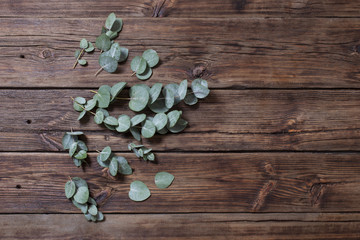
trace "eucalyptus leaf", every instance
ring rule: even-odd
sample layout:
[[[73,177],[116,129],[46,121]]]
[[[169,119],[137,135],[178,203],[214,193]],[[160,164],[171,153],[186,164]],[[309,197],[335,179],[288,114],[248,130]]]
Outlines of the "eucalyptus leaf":
[[[105,161],[101,161],[100,156],[101,156],[100,153],[97,157],[97,161],[99,165],[105,168],[108,168],[110,164],[110,159],[109,159]]]
[[[167,125],[168,119],[167,115],[163,113],[159,113],[155,115],[153,119],[153,122],[157,130],[158,131],[162,129]]]
[[[99,108],[96,110],[96,114],[98,111],[102,111],[104,115],[104,117],[108,117],[109,116],[109,112],[105,109],[101,108]]]
[[[119,94],[124,88],[126,86],[126,82],[120,82],[111,87],[111,92],[110,90],[111,96],[111,101],[113,101]]]
[[[118,121],[115,117],[109,116],[105,118],[104,123],[105,123],[112,126],[117,127],[118,125]]]
[[[188,93],[184,99],[185,104],[190,105],[195,105],[198,101],[197,97],[193,94],[195,93],[189,93],[189,95]]]
[[[103,108],[107,108],[109,106],[110,102],[110,98],[111,98],[110,94],[110,90],[111,88],[107,85],[101,85],[94,97],[97,101],[97,103],[98,107]]]
[[[76,186],[74,182],[72,181],[68,181],[65,185],[65,194],[68,199],[69,199],[74,195],[76,190]]]
[[[131,175],[132,173],[132,169],[125,158],[123,157],[120,156],[116,157],[119,164],[119,168],[118,170],[121,174],[126,175]]]
[[[66,132],[66,134],[73,136],[77,136],[85,134],[81,131],[76,131],[74,132]]]
[[[167,172],[158,172],[155,176],[155,183],[158,188],[162,189],[166,188],[170,186],[174,179],[174,176],[171,174]]]
[[[207,80],[199,79],[195,79],[192,83],[191,87],[194,94],[197,98],[201,99],[206,97],[210,92],[209,88],[208,90],[208,85],[206,81]]]
[[[142,111],[146,106],[149,100],[149,93],[146,87],[138,84],[131,87],[129,93],[131,99],[129,102],[129,108],[134,111],[137,112]]]
[[[109,168],[109,172],[111,176],[116,176],[119,168],[119,164],[116,157],[115,158],[114,156],[110,162]]]
[[[88,204],[81,204],[76,201],[73,199],[72,198],[72,203],[79,209],[80,209],[82,213],[86,214],[88,210]]]
[[[173,133],[178,133],[184,130],[186,127],[188,123],[187,121],[181,118],[180,118],[174,127],[168,128],[169,131]]]
[[[105,34],[107,33],[104,33],[102,34],[98,37],[97,38],[95,44],[97,48],[103,51],[105,51],[109,50],[111,46],[111,42],[110,38]]]
[[[139,114],[135,115],[135,116],[131,118],[131,126],[135,126],[138,125],[138,124],[143,122],[146,118],[146,114]]]
[[[108,160],[109,156],[110,158],[111,152],[112,152],[110,147],[108,146],[104,148],[100,153],[100,160],[103,162],[107,160]]]
[[[79,160],[85,159],[87,156],[87,152],[85,150],[81,150],[76,154],[75,154],[74,158],[78,159]]]
[[[129,51],[128,49],[124,47],[120,47],[121,55],[120,54],[120,59],[118,60],[119,64],[120,62],[124,62],[128,57],[128,53]]]
[[[168,111],[170,109],[166,106],[165,101],[165,99],[162,93],[158,96],[160,97],[153,103],[148,105],[148,106],[151,110],[152,111],[156,113],[164,113]]]
[[[146,138],[150,138],[155,135],[156,130],[155,126],[152,121],[146,120],[144,125],[142,127],[141,134]]]
[[[79,50],[76,50],[74,55],[75,59],[79,59],[78,58],[81,52],[81,50],[77,49]]]
[[[169,127],[171,128],[175,126],[175,125],[178,121],[182,113],[183,112],[176,110],[174,110],[172,111],[167,114]]]
[[[205,87],[206,88],[208,88],[208,84],[206,80],[199,78],[194,80],[193,80],[192,84],[199,84]]]
[[[163,129],[157,130],[157,133],[164,135],[164,134],[168,133],[168,130],[165,126]]]
[[[147,155],[147,159],[150,161],[154,161],[155,160],[155,156],[154,153],[151,153]]]
[[[116,71],[118,66],[118,64],[117,60],[111,57],[101,55],[99,58],[99,65],[106,71],[110,73],[112,73]]]
[[[69,152],[70,157],[72,157],[75,153],[77,149],[78,144],[79,143],[76,142],[72,143],[70,147]]]
[[[153,150],[150,148],[151,149],[143,148],[144,152],[144,154],[147,154],[151,152]]]
[[[95,49],[93,44],[90,42],[88,42],[88,47],[84,50],[89,53],[90,52],[94,51],[94,49]]]
[[[97,218],[97,221],[103,221],[104,220],[104,216],[102,212],[98,211],[98,214],[96,218]]]
[[[145,71],[147,67],[147,63],[145,59],[141,57],[137,56],[135,56],[132,61],[131,64],[131,69],[138,74],[143,74]]]
[[[80,167],[82,163],[82,160],[81,160],[74,158],[73,159],[74,164],[76,167]]]
[[[76,102],[82,105],[86,104],[86,99],[82,97],[77,97],[73,100]]]
[[[80,59],[79,58],[78,63],[83,66],[87,64],[87,61],[84,59]]]
[[[163,90],[163,94],[165,97],[165,104],[168,109],[170,109],[174,104],[174,100],[175,96],[173,91],[167,88],[164,88]]]
[[[110,30],[111,31],[107,31],[106,34],[111,40],[116,38],[118,35],[118,33],[116,32],[114,32]]]
[[[73,177],[71,180],[74,182],[77,188],[82,187],[82,186],[88,188],[88,186],[86,182],[86,181],[79,177]]]
[[[187,92],[187,80],[185,80],[187,79],[183,80],[180,84],[178,88],[178,92],[179,100],[183,100],[186,96]]]
[[[80,42],[80,47],[81,49],[85,49],[88,48],[88,41],[86,39],[82,39]]]
[[[97,216],[98,212],[98,210],[96,206],[94,205],[90,205],[88,208],[88,212],[93,216]]]
[[[83,141],[79,140],[78,139],[77,144],[78,148],[82,150],[88,151],[88,149],[86,145]]]
[[[94,117],[94,120],[96,124],[101,124],[103,122],[104,118],[104,113],[101,111],[97,111]]]
[[[142,57],[147,61],[148,65],[152,68],[156,66],[159,62],[159,57],[156,51],[152,49],[147,49],[149,50],[144,51]]]
[[[78,121],[82,119],[85,115],[87,111],[85,110],[83,110],[79,115],[77,119]]]
[[[89,204],[97,206],[97,202],[95,201],[96,200],[91,197],[89,197],[88,202]]]
[[[121,18],[117,18],[113,24],[110,30],[114,32],[120,32],[122,30],[123,22]]]
[[[77,203],[84,204],[88,201],[89,195],[89,191],[87,187],[82,186],[78,188],[73,198],[74,198],[74,199]]]
[[[133,136],[137,141],[141,141],[141,137],[139,129],[135,127],[131,127],[130,130],[130,131]]]
[[[71,145],[75,142],[76,142],[78,138],[77,137],[77,136],[70,135],[66,133],[65,133],[62,139],[62,144],[64,149],[66,150],[70,149]]]
[[[107,51],[102,53],[101,56],[106,56],[116,59],[116,61],[119,61],[120,59],[121,54],[121,50],[119,44],[117,43],[113,43],[115,44],[112,44],[110,49]]]
[[[151,194],[149,189],[148,188],[143,182],[139,181],[135,181],[130,184],[129,198],[134,201],[143,201],[149,198]]]
[[[80,104],[75,101],[73,103],[73,107],[75,111],[82,112],[84,107],[84,106]]]
[[[110,130],[113,131],[117,130],[116,129],[116,127],[114,126],[109,125],[105,123],[104,122],[104,126]]]
[[[91,99],[88,101],[87,102],[85,106],[85,110],[88,111],[92,110],[96,105],[97,104],[97,100],[95,99]]]
[[[164,87],[163,92],[165,89],[165,91],[167,90],[172,92],[172,95],[174,95],[174,105],[178,104],[181,100],[180,99],[179,92],[178,94],[179,85],[174,83],[170,83],[172,84],[168,84]]]
[[[150,78],[152,74],[152,69],[149,67],[148,66],[143,74],[139,74],[137,73],[136,75],[138,79],[142,80],[146,80]]]
[[[116,15],[114,13],[110,13],[107,18],[105,24],[105,28],[109,29],[110,30],[116,19]]]
[[[162,83],[155,83],[151,88],[149,92],[150,100],[149,104],[150,103],[151,104],[155,102],[159,96],[161,92],[162,87]]]
[[[124,132],[128,131],[131,125],[131,121],[129,116],[125,115],[121,115],[120,117],[119,115],[118,122],[118,127],[115,129],[119,132]]]

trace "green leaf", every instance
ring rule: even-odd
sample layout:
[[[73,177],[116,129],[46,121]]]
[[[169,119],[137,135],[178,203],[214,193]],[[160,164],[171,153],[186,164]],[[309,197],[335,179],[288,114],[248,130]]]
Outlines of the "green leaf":
[[[72,143],[70,147],[69,152],[70,157],[72,157],[75,153],[77,149],[78,144],[79,143],[76,142]]]
[[[87,187],[82,186],[78,188],[73,198],[74,198],[75,201],[81,204],[85,204],[88,200],[89,196],[89,191]]]
[[[153,150],[150,148],[151,149],[143,148],[144,152],[144,154],[147,154],[151,152]]]
[[[97,104],[97,100],[95,99],[91,99],[88,101],[87,102],[85,106],[85,110],[88,111],[92,110],[96,105]]]
[[[157,130],[157,133],[164,135],[164,134],[168,133],[168,129],[165,127],[159,130]]]
[[[88,151],[88,149],[86,145],[83,141],[79,140],[78,142],[77,140],[77,145],[79,149],[83,150]]]
[[[107,124],[115,127],[118,126],[118,121],[115,117],[109,116],[105,118],[104,123],[105,123]]]
[[[139,181],[135,181],[130,184],[129,198],[134,201],[143,201],[150,197],[151,194],[149,189],[148,188],[143,182]]]
[[[170,83],[172,84],[168,84],[164,87],[163,91],[166,90],[171,91],[174,96],[174,105],[178,104],[181,100],[180,101],[180,97],[178,93],[179,85],[174,83]]]
[[[88,208],[88,212],[93,216],[97,216],[98,212],[98,210],[96,206],[94,205],[90,205]]]
[[[174,127],[168,128],[169,131],[173,133],[177,133],[183,131],[186,127],[188,123],[188,122],[183,119],[180,118]]]
[[[126,115],[120,115],[118,119],[118,127],[115,129],[119,132],[124,132],[128,131],[131,125],[130,117]]]
[[[79,160],[85,159],[87,156],[87,152],[85,150],[81,150],[73,157]]]
[[[152,74],[152,69],[149,67],[148,66],[143,74],[136,74],[137,78],[141,80],[146,80],[150,78]]]
[[[114,32],[120,32],[122,30],[123,22],[121,18],[117,18],[113,24],[110,30]]]
[[[155,176],[155,183],[158,188],[162,189],[166,188],[170,186],[174,179],[174,176],[171,174],[167,172],[158,172]]]
[[[66,132],[68,135],[75,136],[83,135],[84,133],[81,131],[76,131],[74,132]]]
[[[104,126],[110,130],[115,131],[116,129],[116,127],[114,126],[109,125],[105,123],[104,122]]]
[[[134,126],[138,125],[138,124],[143,122],[146,118],[146,114],[138,114],[131,118],[131,125]]]
[[[64,149],[66,150],[70,149],[71,145],[78,140],[77,136],[73,136],[66,133],[65,133],[62,139],[62,144]]]
[[[163,90],[163,94],[165,97],[165,104],[168,109],[170,109],[174,104],[174,100],[175,96],[173,91],[172,90],[168,88],[164,88]]]
[[[87,64],[87,61],[84,59],[80,59],[79,58],[78,63],[83,66]]]
[[[144,51],[142,57],[146,60],[148,64],[151,68],[155,67],[158,63],[159,61],[159,57],[156,51],[152,49],[147,49],[149,50]]]
[[[82,186],[88,188],[88,186],[86,182],[86,181],[79,177],[73,177],[72,180],[75,184],[77,188],[82,187]]]
[[[128,57],[128,53],[129,51],[128,49],[124,47],[120,47],[121,55],[120,54],[120,59],[118,60],[119,64],[120,62],[124,62]]]
[[[106,34],[111,40],[114,39],[118,36],[118,33],[116,32],[114,32],[110,30],[106,32]]]
[[[158,96],[160,97],[153,103],[148,105],[148,106],[151,110],[152,111],[156,113],[163,113],[168,111],[169,109],[165,104],[165,99],[162,93]]]
[[[161,92],[162,87],[162,83],[155,83],[151,88],[149,92],[150,100],[149,104],[150,103],[151,104],[155,102],[159,96]]]
[[[107,85],[101,85],[94,97],[95,100],[96,98],[98,105],[97,103],[98,107],[103,108],[107,108],[109,106],[110,102],[110,90],[111,88]]]
[[[88,210],[88,204],[81,204],[77,202],[73,199],[72,198],[72,203],[79,209],[80,209],[82,213],[86,214]]]
[[[108,168],[110,164],[110,159],[109,159],[105,161],[101,161],[100,156],[101,156],[100,153],[97,157],[97,161],[99,165],[105,168]]]
[[[97,202],[91,197],[89,197],[88,202],[90,204],[97,206]]]
[[[88,48],[88,41],[86,39],[82,39],[80,42],[80,47],[81,49],[85,49]]]
[[[184,99],[185,104],[190,105],[195,105],[198,101],[197,97],[193,94],[195,93],[189,93],[189,95],[188,93]]]
[[[99,58],[99,65],[106,71],[110,73],[112,73],[116,71],[118,66],[118,63],[116,59],[106,56],[101,55]]]
[[[206,97],[210,92],[209,88],[208,90],[208,85],[206,81],[207,80],[199,79],[195,79],[192,83],[191,87],[194,94],[197,98],[201,99]]]
[[[141,57],[137,56],[135,56],[132,61],[131,63],[131,67],[132,71],[136,72],[138,74],[143,74],[145,71],[147,67],[147,63],[145,59]]]
[[[170,128],[175,126],[175,125],[179,119],[182,113],[183,112],[176,110],[174,110],[170,112],[167,115],[168,119],[168,123]]]
[[[150,138],[155,135],[156,130],[155,125],[151,122],[153,121],[146,120],[144,125],[142,127],[141,132],[142,136],[144,136],[146,138]]]
[[[90,52],[94,51],[94,49],[95,49],[93,44],[90,42],[88,42],[88,47],[84,50],[89,53]]]
[[[107,33],[104,33],[102,34],[98,37],[97,38],[95,44],[97,48],[103,51],[105,51],[109,50],[111,46],[111,42],[110,38],[105,34]]]
[[[104,148],[100,153],[100,160],[103,162],[107,160],[108,160],[109,156],[110,158],[111,152],[111,148],[108,146]]]
[[[131,99],[129,102],[129,108],[134,111],[137,112],[138,112],[144,109],[149,101],[149,93],[146,87],[138,84],[131,87],[129,93]]]
[[[84,106],[80,104],[75,101],[73,101],[73,106],[74,110],[79,112],[83,111],[83,108]]]
[[[178,90],[179,100],[183,100],[186,96],[187,90],[187,81],[186,79],[182,81],[179,86]]]
[[[153,119],[153,122],[157,130],[158,131],[164,128],[166,125],[168,121],[168,118],[166,114],[162,113],[159,113],[155,115]]]
[[[109,172],[111,176],[116,176],[119,168],[119,164],[116,157],[115,158],[113,157],[110,163],[109,168]]]
[[[119,170],[118,168],[119,173],[123,174],[124,175],[130,175],[132,174],[132,170],[130,166],[125,158],[121,156],[120,156],[116,157],[116,158],[119,164]]]
[[[94,120],[96,124],[101,124],[103,122],[104,118],[104,113],[101,111],[97,111],[94,117]]]
[[[131,127],[130,130],[130,131],[133,136],[137,141],[141,141],[141,137],[139,129],[135,127]]]
[[[154,153],[151,153],[147,155],[147,159],[150,161],[154,161],[155,160],[155,156]]]
[[[85,110],[83,110],[79,115],[77,119],[78,121],[82,119],[85,115],[87,111]]]
[[[81,52],[81,50],[76,50],[74,56],[76,60],[79,56]]]
[[[102,212],[98,211],[98,215],[96,217],[98,222],[99,221],[103,221],[104,220],[104,216]]]
[[[79,104],[83,105],[86,104],[86,99],[82,97],[77,97],[73,100]]]
[[[109,115],[109,114],[107,110],[102,108],[98,108],[96,111],[96,112],[101,111],[103,112],[104,116],[104,117],[108,117]]]
[[[103,26],[101,30],[101,34],[103,34],[107,32],[108,30]]]
[[[81,160],[74,158],[73,159],[74,165],[78,167],[80,167],[82,163],[82,160]]]
[[[119,44],[117,43],[113,43],[115,44],[112,44],[110,49],[107,51],[102,53],[101,56],[106,56],[116,59],[116,61],[119,61],[120,59],[121,54],[121,50]]]
[[[114,13],[110,13],[107,18],[105,24],[105,28],[109,29],[109,31],[112,27],[116,19],[116,15]]]
[[[65,185],[65,194],[68,199],[72,197],[75,193],[76,189],[76,186],[74,182],[72,181],[68,181]]]
[[[111,87],[111,92],[110,90],[111,96],[111,101],[112,101],[116,98],[126,85],[126,82],[120,82]]]

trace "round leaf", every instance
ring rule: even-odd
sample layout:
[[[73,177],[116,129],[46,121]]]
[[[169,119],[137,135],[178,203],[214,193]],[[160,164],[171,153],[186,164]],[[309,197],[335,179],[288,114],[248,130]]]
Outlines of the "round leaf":
[[[108,168],[110,164],[110,159],[109,159],[105,161],[101,161],[100,156],[101,156],[100,153],[97,157],[97,161],[99,165],[105,168]]]
[[[150,78],[152,74],[152,69],[149,67],[148,66],[143,74],[136,74],[137,78],[141,80],[146,80]]]
[[[108,160],[109,156],[110,158],[111,152],[111,148],[108,146],[104,148],[100,153],[100,160],[103,162],[107,160]]]
[[[71,145],[78,139],[77,136],[73,136],[66,133],[65,133],[62,139],[62,143],[63,147],[65,150],[70,149]]]
[[[209,88],[208,90],[208,85],[206,81],[207,80],[199,79],[195,79],[192,83],[191,87],[194,94],[197,98],[201,99],[206,97],[210,92]]]
[[[187,81],[186,79],[182,81],[179,86],[178,91],[179,100],[183,100],[186,96],[187,90]]]
[[[175,126],[175,125],[179,119],[182,113],[183,112],[176,110],[174,110],[170,112],[167,115],[168,119],[168,123],[170,128]]]
[[[103,112],[104,116],[104,117],[108,117],[109,115],[109,114],[107,110],[102,108],[98,108],[96,111],[96,112],[101,111]]]
[[[164,134],[168,133],[168,130],[165,126],[163,129],[157,130],[157,133],[164,135]]]
[[[159,61],[159,57],[156,51],[152,49],[147,49],[149,50],[144,51],[142,57],[146,60],[148,64],[151,68],[155,67],[158,63]]]
[[[81,50],[76,50],[74,55],[75,59],[79,59],[78,58],[81,52]]]
[[[101,124],[103,122],[104,118],[104,113],[101,111],[97,111],[94,117],[94,120],[96,124]]]
[[[86,104],[86,99],[82,97],[77,97],[73,100],[76,102],[82,105]]]
[[[88,149],[86,145],[83,141],[79,140],[80,141],[77,141],[78,148],[82,150],[88,151]]]
[[[97,216],[98,212],[98,210],[96,206],[94,205],[90,205],[88,208],[88,212],[93,216]]]
[[[79,160],[85,159],[87,156],[87,152],[85,150],[81,150],[73,157]]]
[[[72,181],[68,181],[65,185],[65,194],[68,199],[72,197],[75,193],[76,189],[76,186],[74,182]]]
[[[90,52],[94,51],[94,47],[92,43],[90,42],[88,42],[88,47],[84,50],[89,53]]]
[[[144,125],[142,127],[141,132],[142,136],[144,136],[146,138],[150,138],[155,134],[156,130],[155,125],[151,122],[153,121],[147,120],[146,120]]]
[[[116,129],[116,127],[114,126],[109,125],[105,123],[104,122],[104,126],[110,130],[115,131]]]
[[[119,63],[125,61],[128,57],[128,52],[129,52],[127,48],[123,47],[120,47],[121,55],[120,54],[120,59],[118,61]]]
[[[114,23],[116,19],[116,15],[114,13],[110,13],[107,18],[105,23],[105,27],[110,30]]]
[[[119,168],[118,170],[121,174],[125,175],[129,175],[132,174],[132,170],[126,159],[124,157],[118,156],[120,157],[116,157],[119,164]]]
[[[88,188],[88,186],[86,182],[86,181],[79,177],[73,177],[72,180],[75,184],[77,188],[82,187],[82,186]]]
[[[119,165],[119,164],[116,157],[114,159],[114,156],[110,162],[109,168],[109,172],[111,176],[116,176],[118,171]]]
[[[151,88],[149,92],[150,100],[150,104],[154,103],[157,99],[159,96],[161,92],[162,87],[162,83],[155,83]]]
[[[114,32],[120,32],[122,30],[123,22],[121,18],[117,18],[113,24],[110,30]]]
[[[87,61],[84,59],[80,59],[79,58],[78,63],[83,66],[87,64]]]
[[[137,141],[141,141],[141,137],[139,129],[135,127],[131,127],[130,130],[130,132]]]
[[[178,93],[179,85],[174,83],[170,83],[172,84],[168,84],[164,87],[163,92],[167,90],[168,91],[172,92],[171,96],[172,95],[174,95],[174,105],[178,104],[181,100],[180,101],[180,97]]]
[[[104,123],[110,125],[110,126],[114,126],[114,127],[118,126],[118,121],[115,117],[109,116],[105,118]]]
[[[82,161],[78,159],[74,158],[73,157],[73,161],[75,166],[80,167],[82,163]]]
[[[166,188],[170,186],[174,179],[174,176],[171,174],[167,172],[158,172],[155,176],[155,183],[158,188],[162,189]]]
[[[82,213],[86,214],[88,210],[88,204],[81,204],[77,202],[73,199],[72,198],[72,203],[79,209],[80,209]]]
[[[154,161],[155,160],[155,156],[154,153],[151,153],[147,155],[147,159],[150,161]]]
[[[125,132],[130,129],[131,124],[130,117],[126,115],[121,115],[120,117],[119,115],[118,122],[118,127],[115,129],[119,132]]]
[[[102,34],[98,37],[97,38],[95,44],[97,48],[103,51],[106,51],[110,49],[111,45],[111,41],[109,37],[104,33]]]
[[[69,152],[70,157],[72,157],[75,153],[77,149],[78,144],[79,143],[76,142],[72,143],[70,147]]]
[[[168,109],[170,109],[174,104],[174,100],[175,96],[173,91],[168,88],[164,88],[163,90],[163,94],[165,97],[165,104]]]
[[[79,203],[81,204],[85,204],[88,200],[89,196],[89,191],[87,187],[82,186],[78,188],[74,196],[74,200]]]
[[[106,32],[106,34],[111,40],[114,39],[118,36],[118,33],[116,32],[114,32],[110,30]]]
[[[129,102],[129,108],[132,110],[136,112],[138,112],[144,109],[146,106],[149,100],[149,93],[146,87],[138,84],[131,87],[129,93],[131,99]]]
[[[97,104],[97,100],[96,99],[92,99],[88,101],[87,102],[85,106],[85,110],[88,111],[92,110],[96,105]]]
[[[98,107],[103,108],[107,108],[109,106],[110,102],[110,90],[111,88],[107,85],[102,85],[98,90],[96,96],[95,94],[94,99],[96,99],[98,104]]]
[[[115,44],[112,44],[110,49],[107,51],[102,53],[101,56],[106,56],[116,59],[116,61],[119,61],[120,59],[121,51],[120,47],[118,43],[113,43]]]
[[[152,111],[156,113],[163,113],[168,111],[170,109],[166,106],[165,101],[165,99],[162,93],[158,96],[160,97],[153,103],[148,105],[148,106],[151,110]]]
[[[159,113],[155,115],[153,119],[153,122],[157,130],[158,131],[164,128],[166,125],[168,121],[168,118],[166,114],[162,113]]]
[[[193,94],[195,93],[189,93],[189,95],[188,93],[184,99],[185,104],[190,105],[195,105],[198,101],[197,97]]]
[[[111,87],[111,92],[110,90],[111,96],[111,101],[112,101],[116,98],[126,85],[126,82],[120,82]]]
[[[146,119],[146,114],[138,114],[131,118],[131,125],[134,126],[135,126],[142,122]]]
[[[139,181],[135,181],[130,184],[129,198],[134,201],[143,201],[150,197],[151,194],[149,189],[148,188],[143,182]]]
[[[206,88],[208,88],[208,84],[206,80],[199,78],[194,80],[193,80],[192,84],[199,84],[205,87]]]
[[[97,206],[97,202],[91,197],[89,197],[88,202],[89,203],[93,205]]]
[[[132,61],[131,64],[131,69],[138,74],[143,74],[145,71],[147,67],[147,63],[145,59],[141,57],[137,56],[135,56]]]
[[[188,123],[188,122],[183,119],[180,118],[174,127],[168,128],[169,131],[173,133],[177,133],[183,131],[186,127]]]
[[[77,119],[78,121],[82,119],[85,115],[87,111],[85,110],[83,110],[79,115]]]
[[[74,110],[79,111],[77,112],[82,112],[84,107],[84,106],[80,104],[75,101],[74,100],[73,105]]]
[[[101,55],[99,58],[99,65],[106,71],[110,73],[112,73],[116,71],[118,66],[118,64],[117,60],[111,57]]]
[[[95,220],[99,221],[103,221],[104,220],[104,216],[102,212],[98,211],[98,213],[96,217],[97,219]]]
[[[82,39],[80,42],[80,48],[84,49],[88,48],[88,41],[86,39]]]

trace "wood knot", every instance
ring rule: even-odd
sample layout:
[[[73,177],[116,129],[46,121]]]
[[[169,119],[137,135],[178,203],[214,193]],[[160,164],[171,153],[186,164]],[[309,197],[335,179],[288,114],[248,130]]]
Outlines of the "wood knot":
[[[52,57],[52,52],[48,49],[44,49],[44,51],[43,49],[39,55],[40,58],[46,59]]]
[[[327,184],[325,183],[315,183],[310,186],[309,195],[310,193],[310,200],[311,204],[313,207],[317,207],[321,206],[322,200],[323,202],[323,197],[327,189]]]
[[[244,9],[247,2],[246,0],[233,0],[233,4],[234,8],[238,11],[240,11]]]
[[[152,12],[152,17],[166,17],[173,6],[176,0],[154,0],[152,4],[153,7]]]
[[[190,79],[195,79],[205,77],[210,75],[209,71],[207,66],[203,64],[196,64],[195,66],[187,71],[187,74]]]
[[[94,193],[94,198],[96,202],[100,205],[103,205],[108,198],[112,195],[112,191],[113,189],[109,187],[108,187],[103,190],[95,194]]]

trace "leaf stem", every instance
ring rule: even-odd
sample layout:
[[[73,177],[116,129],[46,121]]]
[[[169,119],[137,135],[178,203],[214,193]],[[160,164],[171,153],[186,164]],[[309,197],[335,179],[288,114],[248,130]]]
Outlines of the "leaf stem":
[[[95,74],[96,77],[103,69],[103,67],[101,67]]]
[[[133,76],[137,73],[135,71],[134,71],[131,76]]]
[[[79,55],[76,60],[76,61],[73,66],[73,69],[75,69],[76,65],[77,67],[78,61],[81,57],[84,52],[84,49],[82,49]]]
[[[94,116],[97,115],[93,112],[85,109],[82,105],[75,101],[76,100],[72,97],[70,97],[73,101],[79,105],[82,109],[94,115]]]

